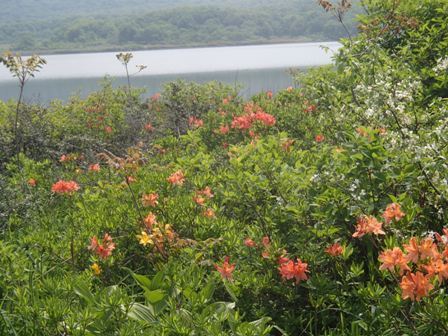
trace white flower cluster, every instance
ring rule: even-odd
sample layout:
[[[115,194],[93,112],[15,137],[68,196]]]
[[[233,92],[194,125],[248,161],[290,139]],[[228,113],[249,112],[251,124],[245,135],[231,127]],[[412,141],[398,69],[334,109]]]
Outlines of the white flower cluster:
[[[377,74],[372,82],[368,84],[359,84],[355,87],[354,92],[358,100],[362,102],[362,105],[354,107],[357,114],[362,116],[371,123],[381,123],[383,124],[374,126],[384,126],[395,125],[398,121],[401,126],[409,128],[414,120],[410,111],[412,111],[412,104],[416,95],[420,92],[422,85],[420,79],[409,76],[404,78],[399,78],[398,74],[392,69],[388,71],[381,72]]]
[[[440,75],[448,70],[448,56],[444,57],[446,58],[440,58],[437,60],[437,64],[433,69],[433,71],[437,74],[435,75]]]

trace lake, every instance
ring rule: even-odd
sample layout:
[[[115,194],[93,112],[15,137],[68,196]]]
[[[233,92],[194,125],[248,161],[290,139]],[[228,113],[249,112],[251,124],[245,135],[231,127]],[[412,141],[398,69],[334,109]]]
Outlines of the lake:
[[[140,51],[133,52],[134,56],[130,64],[130,73],[137,71],[136,65],[147,65],[146,69],[130,78],[133,86],[145,88],[148,96],[160,91],[164,83],[177,79],[201,82],[216,80],[240,87],[242,95],[249,96],[258,92],[268,90],[277,91],[293,84],[288,70],[295,68],[304,68],[321,65],[330,64],[332,55],[341,45],[336,42],[324,42],[320,43],[305,43],[199,48]],[[107,76],[112,77],[116,86],[126,84],[124,66],[115,58],[116,53],[101,53],[69,54],[43,56],[48,64],[32,79],[26,85],[25,100],[33,102],[46,102],[55,98],[65,100],[76,93],[83,97],[99,88],[101,79]],[[0,100],[6,100],[17,97],[18,85],[4,66],[0,66]]]

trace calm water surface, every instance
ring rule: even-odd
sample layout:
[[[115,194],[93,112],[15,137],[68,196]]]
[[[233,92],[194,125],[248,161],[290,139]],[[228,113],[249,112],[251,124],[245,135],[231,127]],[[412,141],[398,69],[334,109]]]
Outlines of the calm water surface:
[[[130,65],[131,73],[140,63],[149,67],[132,78],[132,85],[146,89],[146,94],[150,95],[160,91],[164,83],[177,79],[205,82],[216,80],[241,87],[241,93],[246,96],[265,90],[276,91],[293,84],[288,69],[330,64],[333,53],[341,46],[338,42],[286,44],[224,47],[159,50],[133,52],[134,57]],[[84,96],[100,87],[99,81],[107,75],[114,78],[114,85],[125,85],[124,68],[115,58],[116,53],[88,53],[84,54],[50,55],[44,57],[48,64],[27,84],[25,96],[28,101],[45,102],[55,98],[65,100],[72,95],[77,94]],[[6,69],[0,66],[0,99],[6,100],[17,97],[17,84]],[[324,51],[323,46],[328,47],[328,52]]]

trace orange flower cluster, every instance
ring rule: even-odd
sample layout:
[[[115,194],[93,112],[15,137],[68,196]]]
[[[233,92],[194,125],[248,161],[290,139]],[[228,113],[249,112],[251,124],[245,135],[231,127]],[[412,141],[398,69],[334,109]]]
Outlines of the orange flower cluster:
[[[160,93],[156,93],[151,96],[151,100],[152,102],[156,102],[160,99],[161,95]]]
[[[378,221],[375,217],[371,216],[363,216],[358,219],[357,224],[356,231],[352,236],[356,238],[359,238],[365,235],[365,234],[372,233],[376,235],[384,235],[385,233],[382,229],[382,223]]]
[[[53,193],[66,194],[71,194],[80,189],[79,185],[74,181],[69,181],[59,180],[59,181],[53,184],[51,189]]]
[[[400,270],[400,274],[402,274],[406,271],[410,271],[408,264],[407,266],[408,261],[407,257],[403,253],[401,249],[396,247],[391,250],[386,250],[381,253],[379,257],[379,261],[383,263],[380,267],[380,270],[386,270],[394,271],[397,266]]]
[[[393,220],[398,221],[404,217],[405,213],[401,211],[401,209],[400,205],[396,203],[392,203],[387,206],[386,209],[382,215],[384,219],[386,224],[388,224]]]
[[[60,159],[59,160],[60,163],[66,163],[78,160],[79,159],[83,160],[83,156],[81,155],[80,157],[78,154],[72,153],[70,154],[65,154],[61,155]]]
[[[372,233],[376,235],[384,235],[383,226],[382,228],[383,223],[378,221],[375,217],[371,216],[363,216],[358,219],[357,223],[356,232],[352,236],[356,238],[359,238],[365,235],[365,234]],[[398,221],[402,219],[406,215],[401,209],[400,205],[396,203],[392,203],[388,205],[382,215],[384,219],[386,224],[390,224],[393,220]]]
[[[448,230],[444,228],[444,236],[436,235],[436,241],[428,237],[419,241],[416,237],[412,237],[407,244],[403,244],[404,252],[398,246],[390,250],[385,250],[380,254],[379,259],[382,263],[380,269],[393,271],[398,270],[402,278],[400,285],[402,292],[402,298],[405,299],[420,301],[422,297],[426,297],[434,287],[434,282],[438,280],[439,284],[448,279],[448,246],[447,241],[444,237],[448,235]]]
[[[156,193],[152,193],[150,194],[144,194],[142,197],[142,202],[143,206],[147,207],[152,206],[150,207],[155,207],[158,205],[158,201],[159,195]]]
[[[344,249],[343,248],[339,243],[335,243],[329,247],[324,251],[328,254],[334,257],[336,257],[343,254]]]
[[[209,209],[204,210],[202,213],[203,216],[210,219],[216,217],[216,213],[215,212],[212,208],[207,208]]]
[[[315,141],[319,143],[323,142],[325,140],[325,136],[321,134],[319,134],[315,136]]]
[[[282,258],[280,265],[278,268],[280,272],[282,278],[287,280],[294,279],[296,284],[299,284],[300,282],[309,279],[306,273],[310,271],[308,271],[308,264],[303,262],[299,259],[295,262],[286,258]]]
[[[429,293],[434,287],[430,282],[429,276],[425,276],[420,272],[415,273],[410,273],[403,277],[399,287],[402,289],[402,299],[408,299],[408,298],[412,301],[420,301],[422,297],[426,297]]]
[[[152,229],[155,224],[157,224],[157,221],[155,213],[149,212],[147,216],[144,219],[144,223],[147,229],[150,230]]]
[[[100,164],[96,163],[97,164],[93,164],[89,165],[88,170],[92,172],[99,172],[101,168],[100,169]]]
[[[147,132],[153,132],[155,130],[154,126],[150,123],[146,123],[144,127]]]
[[[275,117],[263,111],[261,107],[251,102],[244,105],[244,110],[245,114],[238,116],[234,116],[231,126],[232,128],[242,130],[249,130],[256,121],[260,122],[265,126],[271,126],[275,125],[276,121]]]
[[[170,184],[180,186],[184,184],[185,180],[185,176],[181,169],[179,170],[174,173],[170,175],[167,179],[167,180]]]
[[[205,205],[207,199],[210,199],[214,197],[214,195],[210,187],[206,187],[202,190],[200,190],[196,191],[194,196],[193,197],[193,201],[197,204],[201,206]]]
[[[231,128],[227,125],[221,125],[218,130],[217,132],[223,135],[225,135],[229,133],[230,129]]]
[[[250,238],[246,238],[244,241],[244,245],[247,247],[248,247],[252,248],[257,246],[256,242]]]
[[[153,194],[143,194],[142,198],[142,202],[143,206],[147,207],[151,206],[152,207],[156,207],[159,203],[158,198],[159,200],[159,194],[155,193],[151,193]]]
[[[33,178],[30,178],[27,182],[29,186],[34,187],[37,185],[37,180]]]
[[[206,200],[205,198],[200,195],[197,195],[197,194],[193,196],[193,200],[197,205],[202,206],[205,204]]]
[[[309,104],[309,103],[307,100],[305,103],[306,105],[304,111],[306,113],[310,113],[316,111],[317,107],[317,106],[313,104]]]
[[[172,245],[176,242],[178,236],[170,224],[166,224],[163,226],[153,227],[152,230],[142,231],[140,235],[137,235],[137,240],[138,238],[140,244],[146,247],[147,245],[154,246],[161,252],[163,253],[165,245],[165,241]],[[157,223],[154,224],[157,225]]]
[[[89,247],[87,248],[97,254],[100,258],[105,259],[106,259],[111,256],[112,252],[115,248],[116,246],[111,236],[107,233],[106,232],[103,238],[102,243],[102,244],[99,243],[97,237],[95,236],[91,238],[91,242]]]
[[[232,274],[234,270],[236,265],[235,263],[231,264],[230,263],[230,258],[231,257],[227,256],[224,258],[224,262],[220,265],[216,264],[214,266],[216,270],[220,273],[223,278],[224,279],[228,280],[232,280]]]
[[[213,198],[214,196],[214,195],[210,187],[206,186],[208,187],[205,187],[204,189],[197,191],[197,194],[203,195],[208,198]]]
[[[189,126],[191,127],[198,128],[203,126],[203,120],[198,118],[194,116],[190,116],[189,119]]]

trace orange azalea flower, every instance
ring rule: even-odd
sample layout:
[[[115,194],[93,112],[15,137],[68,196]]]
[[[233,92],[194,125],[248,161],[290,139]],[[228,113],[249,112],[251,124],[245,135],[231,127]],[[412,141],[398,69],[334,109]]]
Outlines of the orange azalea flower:
[[[222,104],[225,105],[229,104],[229,99],[228,98],[224,98],[222,101]]]
[[[91,164],[88,168],[89,171],[98,172],[100,171],[100,166],[97,162],[96,164]]]
[[[159,93],[155,93],[155,94],[151,96],[151,101],[155,102],[159,100],[161,96],[161,94]]]
[[[195,117],[196,116],[190,116],[189,119],[189,126],[197,128],[202,127],[204,123],[203,124],[203,120],[200,119]]]
[[[334,257],[341,255],[343,252],[343,247],[338,243],[334,243],[334,244],[328,247],[325,251],[325,252]]]
[[[153,193],[149,194],[144,194],[142,197],[142,202],[143,206],[148,207],[148,206],[155,207],[158,205],[158,201],[159,195],[156,193]]]
[[[224,135],[229,133],[230,129],[231,128],[227,125],[221,125],[218,131],[220,134]]]
[[[387,206],[386,209],[382,215],[385,220],[385,223],[388,224],[393,220],[398,221],[405,216],[405,213],[401,211],[400,205],[396,203],[392,203]]]
[[[153,126],[151,123],[146,123],[144,127],[147,132],[153,132],[155,128]]]
[[[37,181],[33,178],[30,178],[27,183],[28,183],[29,186],[34,187],[37,185]]]
[[[435,236],[437,240],[441,243],[445,244],[446,246],[448,243],[448,230],[447,228],[443,228],[442,231],[443,231],[443,235],[438,234],[440,233],[435,233]]]
[[[356,127],[356,131],[360,136],[364,137],[368,137],[369,135],[367,129],[364,127],[358,127],[357,129]]]
[[[315,141],[319,143],[323,142],[325,139],[324,135],[320,134],[319,134],[315,136]]]
[[[270,245],[270,240],[268,236],[264,236],[262,239],[262,243],[264,247],[269,247]]]
[[[300,281],[309,279],[307,278],[309,277],[305,274],[310,271],[308,271],[308,264],[303,262],[299,259],[298,258],[296,263],[292,260],[286,261],[281,264],[278,268],[283,279],[288,279],[286,280],[295,279],[296,284],[300,283]]]
[[[230,257],[226,256],[222,265],[220,266],[216,264],[214,266],[224,279],[228,280],[232,280],[232,274],[235,268],[236,263],[232,264],[229,263]]]
[[[105,126],[104,129],[105,132],[110,134],[111,132],[112,134],[113,130],[111,126]]]
[[[179,185],[179,186],[183,185],[183,184],[185,180],[184,172],[183,174],[182,170],[178,170],[167,178],[167,180],[170,184],[175,185]]]
[[[278,260],[278,264],[281,265],[290,261],[291,260],[283,255],[279,257]]]
[[[248,115],[244,115],[242,116],[235,116],[232,121],[231,126],[233,128],[235,128],[241,130],[245,130],[250,129],[250,128],[252,125],[252,118]]]
[[[384,270],[387,269],[394,272],[395,267],[398,266],[401,274],[405,271],[411,271],[407,264],[408,261],[400,248],[396,247],[391,250],[386,250],[381,253],[378,260],[384,263],[380,266],[380,270]]]
[[[62,163],[67,162],[71,160],[70,156],[63,154],[60,158],[59,162],[60,161]]]
[[[446,259],[448,259],[448,246],[445,246],[445,248],[443,252],[442,251],[442,256]]]
[[[107,233],[106,233],[103,238],[102,244],[99,244],[97,237],[95,236],[91,238],[91,243],[89,247],[88,248],[97,254],[100,258],[105,259],[106,259],[111,256],[112,252],[115,248],[115,244],[113,241],[112,237]]]
[[[244,245],[251,248],[256,247],[256,245],[255,241],[254,241],[250,238],[246,238],[244,241]]]
[[[206,186],[208,187],[206,187],[202,190],[197,191],[197,194],[206,196],[208,198],[213,198],[214,196],[214,195],[210,187]]]
[[[435,260],[431,261],[428,265],[423,265],[422,268],[427,272],[428,276],[432,277],[436,275],[438,276],[438,279],[440,283],[444,280],[448,279],[448,264],[445,264],[440,258],[439,260]]]
[[[172,242],[176,237],[177,236],[174,230],[170,224],[166,224],[165,227],[165,234],[169,241]]]
[[[363,216],[358,219],[356,231],[352,236],[356,238],[359,238],[363,236],[368,233],[373,233],[376,235],[380,235],[378,234],[384,235],[385,233],[382,229],[382,223],[378,221],[375,217],[371,216]]]
[[[204,217],[209,218],[215,218],[216,214],[215,216],[215,211],[213,209],[209,208],[207,209],[202,213]]]
[[[265,126],[271,126],[275,125],[276,121],[275,117],[273,115],[266,113],[262,111],[257,111],[253,117],[254,121],[255,120],[261,121]]]
[[[416,237],[412,237],[409,241],[409,244],[403,244],[403,246],[406,252],[407,252],[407,257],[406,255],[407,260],[413,262],[413,263],[417,263],[419,259],[419,249],[418,242]]]
[[[268,99],[272,99],[273,95],[273,92],[272,91],[268,91],[267,90],[266,95]]]
[[[420,272],[415,273],[417,274],[412,273],[406,274],[408,275],[402,277],[402,282],[401,280],[400,286],[402,290],[402,299],[408,299],[408,298],[412,301],[420,301],[422,297],[426,297],[429,293],[434,287],[430,282],[430,276],[425,276]]]
[[[269,251],[265,250],[264,250],[261,255],[263,255],[261,256],[265,259],[267,259],[271,256],[270,255]]]
[[[310,104],[312,105],[308,105],[305,109],[304,112],[306,113],[310,113],[315,111],[317,109],[316,105]]]
[[[74,181],[66,181],[60,180],[51,186],[53,187],[51,188],[52,192],[56,193],[65,194],[70,194],[74,192],[79,190],[79,185]]]
[[[431,238],[427,238],[422,241],[421,242],[419,246],[420,257],[422,260],[428,258],[435,260],[436,260],[442,257],[441,256],[438,251],[436,245]]]
[[[203,206],[205,204],[206,200],[202,196],[196,195],[194,196],[193,197],[193,201],[197,204],[201,206]]]
[[[137,181],[137,179],[132,176],[126,176],[126,183],[129,184],[130,184]]]
[[[151,212],[150,211],[146,217],[145,216],[144,223],[147,229],[151,230],[154,225],[158,223],[157,222],[156,215]]]

